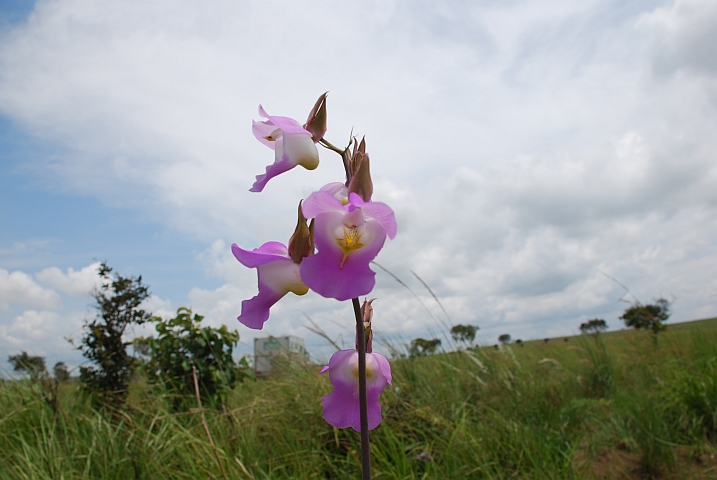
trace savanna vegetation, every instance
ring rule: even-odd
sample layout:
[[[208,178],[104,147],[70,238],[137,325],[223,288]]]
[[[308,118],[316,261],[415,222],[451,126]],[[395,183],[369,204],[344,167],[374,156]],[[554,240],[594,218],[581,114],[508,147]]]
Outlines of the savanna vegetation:
[[[523,348],[507,345],[392,360],[393,386],[382,393],[384,421],[371,434],[373,476],[380,479],[637,478],[715,478],[717,474],[717,319],[671,325],[656,343],[650,330],[631,330],[580,337],[571,342],[523,342]],[[245,379],[224,396],[222,405],[205,403],[187,391],[177,410],[177,392],[166,383],[149,383],[146,376],[134,375],[124,405],[97,407],[77,381],[61,381],[55,409],[43,395],[43,383],[36,378],[3,381],[0,385],[0,478],[17,479],[241,478],[270,479],[357,478],[360,467],[358,434],[351,430],[335,430],[322,419],[320,398],[332,389],[317,365],[287,362],[279,375],[262,380]]]

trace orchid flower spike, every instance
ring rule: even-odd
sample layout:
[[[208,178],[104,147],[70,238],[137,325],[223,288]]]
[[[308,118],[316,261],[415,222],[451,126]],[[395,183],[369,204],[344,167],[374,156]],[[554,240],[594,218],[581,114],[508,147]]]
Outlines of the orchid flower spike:
[[[309,170],[317,168],[319,161],[319,154],[313,139],[314,133],[306,129],[297,121],[291,118],[280,116],[269,116],[260,104],[258,114],[268,120],[259,122],[253,121],[252,129],[256,138],[262,143],[275,151],[275,158],[274,163],[268,166],[264,174],[256,176],[256,180],[250,191],[255,192],[261,192],[270,179],[299,165]]]
[[[303,203],[302,208],[304,216],[314,219],[315,227],[315,242],[318,252],[314,255],[305,258],[300,266],[301,278],[308,287],[323,296],[343,301],[368,294],[375,286],[375,273],[369,267],[369,263],[375,258],[385,242],[386,235],[392,239],[396,236],[397,228],[394,212],[385,203],[365,201],[356,193],[350,192],[341,184],[334,183],[324,186],[320,191],[312,193]]]
[[[339,351],[333,354],[328,365],[322,369],[321,373],[329,372],[330,380],[334,388],[333,392],[322,398],[323,414],[326,421],[331,425],[338,428],[345,428],[350,427],[357,431],[361,431],[358,373],[358,352],[354,349]],[[382,409],[378,399],[387,384],[392,384],[392,376],[389,362],[383,355],[373,352],[367,347],[366,360],[368,430],[372,430],[378,426],[382,419],[381,413]],[[371,301],[365,302],[362,308],[364,323],[364,328],[370,329],[372,313]]]

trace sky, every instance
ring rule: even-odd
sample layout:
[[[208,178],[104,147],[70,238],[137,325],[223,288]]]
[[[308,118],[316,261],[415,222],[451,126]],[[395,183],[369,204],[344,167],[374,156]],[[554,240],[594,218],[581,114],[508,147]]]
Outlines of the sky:
[[[501,333],[525,340],[573,335],[587,318],[604,318],[612,330],[624,327],[619,318],[630,302],[648,303],[662,296],[673,302],[670,323],[717,316],[717,3],[711,0],[567,1],[382,0],[374,1],[296,0],[143,1],[41,0],[1,2],[0,12],[0,361],[23,350],[77,367],[84,359],[68,340],[78,341],[94,313],[90,293],[97,285],[96,266],[104,261],[122,276],[141,276],[152,292],[145,309],[167,318],[182,306],[190,307],[214,326],[225,324],[240,331],[239,355],[250,354],[255,336],[294,335],[304,338],[312,357],[322,361],[333,351],[326,340],[305,327],[312,321],[348,349],[353,340],[351,305],[316,295],[288,295],[274,307],[263,331],[253,331],[236,322],[242,301],[256,295],[256,272],[240,265],[229,252],[232,242],[248,250],[270,241],[287,242],[294,228],[297,201],[343,175],[339,156],[323,149],[318,170],[295,169],[270,181],[262,194],[247,191],[274,155],[250,131],[260,103],[270,113],[304,121],[318,96],[328,90],[328,141],[343,146],[352,134],[366,137],[374,185],[374,199],[392,206],[400,229],[377,257],[376,277],[374,329],[384,349],[421,337],[445,339],[450,324],[477,324],[479,343],[493,344]],[[128,332],[128,337],[152,333],[145,328]]]

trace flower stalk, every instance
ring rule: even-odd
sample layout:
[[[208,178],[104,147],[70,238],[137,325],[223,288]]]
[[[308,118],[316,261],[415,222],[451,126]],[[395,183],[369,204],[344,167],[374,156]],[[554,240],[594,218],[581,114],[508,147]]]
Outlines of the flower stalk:
[[[358,298],[353,298],[352,303],[356,320],[356,339],[358,355],[359,397],[360,419],[362,478],[364,480],[370,480],[370,447],[368,423],[367,391],[366,384],[366,345],[364,321],[363,316]]]

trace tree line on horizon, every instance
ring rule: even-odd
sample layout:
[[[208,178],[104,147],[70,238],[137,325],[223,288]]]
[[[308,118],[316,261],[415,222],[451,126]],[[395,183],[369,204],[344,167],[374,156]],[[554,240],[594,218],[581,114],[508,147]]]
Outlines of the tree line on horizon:
[[[233,349],[239,341],[239,331],[230,331],[225,325],[219,328],[201,327],[202,316],[185,307],[180,307],[175,318],[165,320],[141,309],[141,303],[151,295],[141,276],[124,278],[103,262],[97,271],[102,283],[92,294],[97,312],[94,319],[86,323],[80,345],[76,347],[90,363],[80,367],[79,380],[84,390],[92,395],[98,404],[121,407],[127,394],[129,383],[137,371],[141,371],[151,382],[160,384],[183,395],[190,395],[195,390],[215,405],[221,403],[226,393],[249,375],[249,366],[245,358],[237,362],[232,358]],[[57,385],[67,380],[70,374],[64,362],[58,362],[53,368],[54,377],[47,372],[44,358],[23,352],[9,356],[8,361],[16,372],[28,375],[32,381],[43,383],[47,402],[53,404]],[[670,303],[662,297],[651,304],[642,304],[637,301],[625,310],[621,318],[627,327],[652,331],[656,343],[658,334],[666,328],[665,323],[670,315]],[[441,339],[415,338],[408,345],[408,357],[421,357],[435,354],[441,346]],[[454,342],[467,348],[475,348],[475,339],[479,326],[458,324],[449,329]],[[154,323],[157,337],[140,337],[129,342],[122,339],[128,326],[141,325],[148,322]],[[579,328],[582,334],[598,335],[609,328],[604,319],[595,318],[582,323]],[[499,343],[505,345],[512,341],[508,333],[498,336]],[[513,342],[523,347],[523,341],[518,339]],[[131,345],[134,355],[127,350]]]

